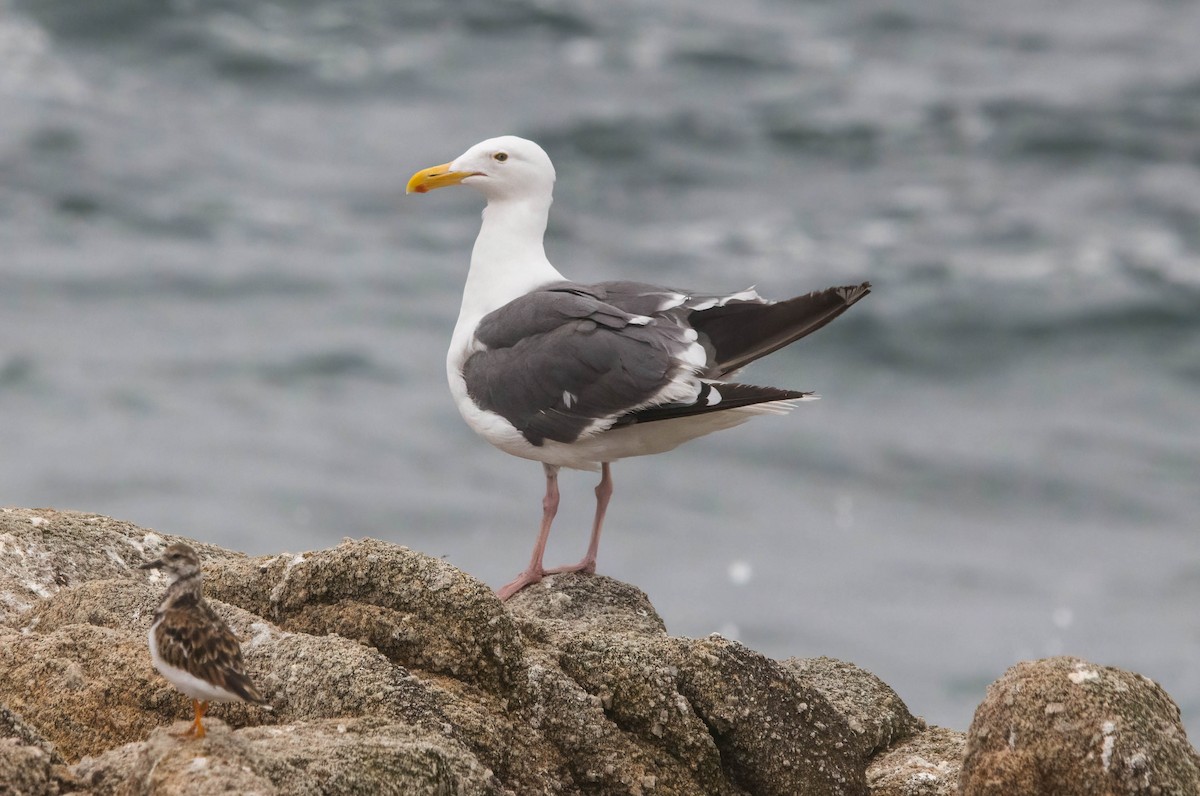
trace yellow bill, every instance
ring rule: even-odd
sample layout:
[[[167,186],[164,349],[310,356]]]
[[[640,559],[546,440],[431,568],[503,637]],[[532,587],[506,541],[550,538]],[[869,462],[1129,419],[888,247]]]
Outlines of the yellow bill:
[[[431,190],[458,184],[467,177],[473,176],[476,172],[456,171],[451,170],[451,162],[419,171],[412,176],[407,185],[406,193],[424,193]]]

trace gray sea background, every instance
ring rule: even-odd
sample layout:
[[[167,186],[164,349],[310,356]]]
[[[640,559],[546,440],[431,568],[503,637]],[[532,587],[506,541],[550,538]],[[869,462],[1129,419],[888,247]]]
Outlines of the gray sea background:
[[[494,450],[463,425],[445,387],[444,358],[483,202],[467,188],[405,197],[406,178],[498,133],[536,139],[557,163],[558,183],[547,243],[550,259],[577,281],[629,278],[700,290],[757,289],[774,298],[870,279],[874,293],[819,333],[748,368],[746,381],[818,391],[824,398],[652,458],[619,462],[599,570],[645,589],[675,635],[722,633],[774,657],[832,655],[873,670],[929,721],[965,730],[987,684],[1020,659],[1070,653],[1153,677],[1179,702],[1193,740],[1200,730],[1200,3],[1188,1],[691,2],[280,0],[0,0],[0,504],[88,510],[257,554],[335,546],[343,537],[374,536],[442,557],[495,587],[526,563],[540,514],[541,467]],[[548,563],[576,561],[586,545],[595,475],[567,473]]]

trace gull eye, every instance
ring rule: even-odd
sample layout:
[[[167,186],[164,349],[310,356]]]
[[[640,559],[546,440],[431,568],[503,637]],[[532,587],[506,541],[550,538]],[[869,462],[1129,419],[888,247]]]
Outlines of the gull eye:
[[[501,151],[494,154],[493,157],[497,162],[503,162],[507,161],[509,156],[506,152]]]

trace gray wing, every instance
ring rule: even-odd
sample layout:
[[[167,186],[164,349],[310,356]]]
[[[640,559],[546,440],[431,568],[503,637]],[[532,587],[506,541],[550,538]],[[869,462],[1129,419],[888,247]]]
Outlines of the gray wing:
[[[467,358],[462,371],[469,396],[482,408],[501,414],[534,445],[540,445],[547,439],[570,443],[592,428],[609,426],[624,414],[652,403],[677,374],[689,367],[683,354],[695,349],[695,334],[670,318],[629,310],[650,309],[662,300],[643,296],[619,306],[605,299],[604,287],[556,283],[517,299],[484,317],[476,330],[475,339],[484,347]]]
[[[763,300],[752,289],[731,294],[700,294],[636,282],[614,281],[585,285],[567,282],[549,284],[485,316],[476,330],[476,340],[485,348],[469,357],[463,368],[468,392],[479,405],[504,417],[532,444],[540,445],[547,439],[571,443],[589,429],[664,419],[807,396],[806,392],[724,383],[718,387],[700,379],[721,380],[745,365],[821,328],[870,292],[870,283],[831,288],[778,302]],[[687,403],[658,400],[667,385],[688,368],[696,378],[696,395]]]

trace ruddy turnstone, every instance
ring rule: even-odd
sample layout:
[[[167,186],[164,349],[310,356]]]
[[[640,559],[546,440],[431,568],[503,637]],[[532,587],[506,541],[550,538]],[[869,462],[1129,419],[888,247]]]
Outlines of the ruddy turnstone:
[[[173,578],[156,613],[147,638],[154,667],[181,692],[192,699],[195,720],[185,735],[206,736],[202,720],[210,702],[248,701],[264,705],[267,701],[245,674],[239,641],[227,625],[212,609],[203,597],[200,560],[194,549],[184,543],[175,543],[166,548],[160,558],[142,565],[142,569],[164,569]]]

